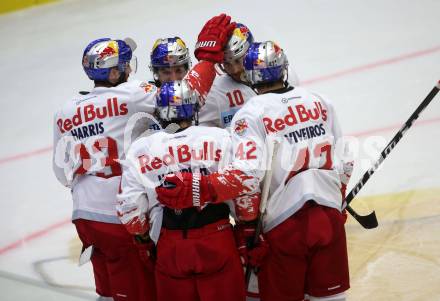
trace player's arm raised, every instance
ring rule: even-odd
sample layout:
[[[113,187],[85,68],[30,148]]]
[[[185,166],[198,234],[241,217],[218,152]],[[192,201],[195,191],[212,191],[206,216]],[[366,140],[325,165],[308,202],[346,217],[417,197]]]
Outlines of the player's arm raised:
[[[199,94],[202,100],[205,99],[212,85],[216,75],[215,64],[223,61],[223,50],[230,36],[236,25],[234,22],[230,22],[231,18],[225,14],[221,14],[210,19],[204,26],[199,34],[195,51],[195,57],[200,61],[193,66],[184,79],[188,82],[189,86]],[[138,111],[142,112],[153,113],[154,111],[155,96],[157,92],[157,88],[152,83],[138,82],[139,87],[134,97],[138,106]]]
[[[223,61],[224,52],[223,52],[230,36],[236,25],[233,21],[231,24],[231,17],[225,14],[221,14],[210,19],[204,26],[199,34],[194,54],[199,61],[188,73],[185,78],[188,82],[191,88],[198,92],[202,99],[205,100],[216,75],[215,64]]]

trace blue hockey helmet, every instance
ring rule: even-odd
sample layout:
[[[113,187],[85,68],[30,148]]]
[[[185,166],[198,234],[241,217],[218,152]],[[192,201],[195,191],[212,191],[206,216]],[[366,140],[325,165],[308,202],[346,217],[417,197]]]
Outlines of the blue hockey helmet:
[[[189,51],[184,42],[181,38],[177,37],[171,38],[160,38],[156,40],[153,46],[150,56],[150,70],[154,72],[154,68],[165,67],[170,67],[174,66],[187,65],[188,70],[191,62],[190,59]]]
[[[169,82],[165,82],[161,87],[159,92],[156,97],[156,111],[159,119],[166,122],[175,122],[183,120],[190,120],[194,118],[198,112],[199,108],[199,98],[196,92],[189,87],[186,81],[173,81]]]
[[[103,38],[95,40],[88,44],[83,53],[82,64],[85,72],[91,80],[100,81],[107,81],[112,68],[117,67],[120,72],[126,72],[128,65],[134,73],[137,67],[136,59],[132,53],[136,48],[136,44],[132,39],[128,38],[124,40],[115,40],[108,38]]]
[[[239,58],[243,56],[254,41],[253,35],[247,26],[237,22],[236,27],[233,31],[225,48],[224,57],[224,61],[232,61]]]
[[[244,65],[247,81],[252,85],[274,82],[287,79],[288,62],[287,58],[283,50],[273,41],[266,41],[259,43],[253,43],[249,48],[244,59]]]

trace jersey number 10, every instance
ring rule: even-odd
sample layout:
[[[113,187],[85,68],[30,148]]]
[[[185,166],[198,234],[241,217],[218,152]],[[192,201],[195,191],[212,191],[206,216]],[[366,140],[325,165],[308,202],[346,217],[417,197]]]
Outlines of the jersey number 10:
[[[226,95],[228,98],[230,107],[233,107],[237,105],[243,105],[244,103],[244,99],[241,91],[239,90],[234,90],[231,95],[231,92],[226,93]]]

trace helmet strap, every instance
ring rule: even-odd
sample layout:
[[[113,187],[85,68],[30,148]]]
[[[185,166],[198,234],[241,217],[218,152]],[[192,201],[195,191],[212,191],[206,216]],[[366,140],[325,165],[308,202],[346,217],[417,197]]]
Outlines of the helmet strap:
[[[287,66],[284,71],[285,72],[284,77],[284,86],[287,88],[289,85],[288,81],[289,77],[289,74]]]
[[[156,87],[161,87],[162,84],[160,80],[159,81],[158,68],[156,67],[152,67],[151,70],[153,74],[153,79]]]
[[[198,126],[199,124],[199,113],[198,108],[195,113],[193,118],[194,120],[195,126]]]

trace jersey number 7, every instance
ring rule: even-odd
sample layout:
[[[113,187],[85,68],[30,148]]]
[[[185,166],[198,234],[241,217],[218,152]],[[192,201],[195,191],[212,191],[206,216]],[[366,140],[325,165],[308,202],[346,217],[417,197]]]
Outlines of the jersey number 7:
[[[311,165],[310,158],[310,151],[308,146],[299,149],[298,154],[291,170],[289,174],[286,179],[284,184],[287,184],[289,180],[299,173],[310,168],[324,169],[328,170],[332,169],[333,165],[332,154],[332,145],[328,142],[321,142],[323,143],[316,144],[313,148],[313,161]]]

